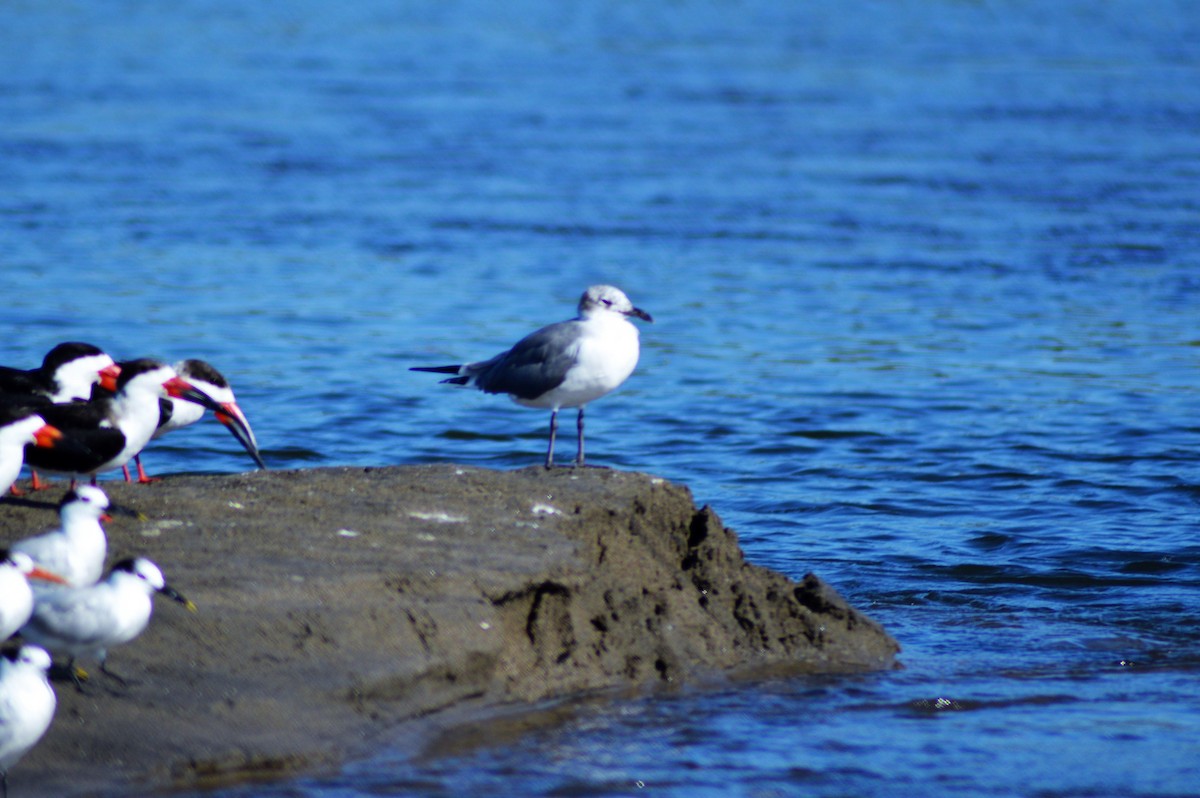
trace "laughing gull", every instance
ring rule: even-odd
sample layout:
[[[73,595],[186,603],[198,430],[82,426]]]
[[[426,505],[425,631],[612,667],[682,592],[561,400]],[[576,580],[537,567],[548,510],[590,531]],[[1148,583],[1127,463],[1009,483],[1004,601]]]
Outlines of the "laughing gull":
[[[474,387],[487,393],[506,394],[521,406],[551,409],[549,444],[545,464],[552,468],[558,412],[561,408],[578,408],[577,429],[578,438],[577,465],[584,466],[584,410],[588,403],[607,394],[622,384],[634,370],[639,356],[639,333],[628,317],[636,317],[648,322],[654,321],[649,314],[634,306],[622,291],[610,285],[596,285],[588,288],[580,298],[577,318],[546,326],[524,338],[509,350],[485,361],[437,367],[415,367],[410,370],[458,375],[442,382]]]

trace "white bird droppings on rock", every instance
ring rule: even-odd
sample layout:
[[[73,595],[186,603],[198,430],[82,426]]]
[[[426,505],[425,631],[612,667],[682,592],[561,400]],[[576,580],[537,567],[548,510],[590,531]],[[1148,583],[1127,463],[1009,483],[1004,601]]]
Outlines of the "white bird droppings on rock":
[[[468,520],[465,516],[452,515],[444,512],[430,512],[410,511],[407,516],[420,520],[432,521],[442,523],[462,523]]]

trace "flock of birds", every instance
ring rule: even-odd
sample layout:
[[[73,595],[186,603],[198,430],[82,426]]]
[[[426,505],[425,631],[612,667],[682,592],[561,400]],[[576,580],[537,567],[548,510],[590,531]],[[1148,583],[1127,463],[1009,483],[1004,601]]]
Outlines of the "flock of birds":
[[[24,464],[34,469],[33,489],[39,489],[38,470],[94,480],[99,473],[122,467],[128,479],[128,462],[136,461],[140,481],[148,481],[139,454],[151,439],[200,420],[207,408],[231,431],[260,467],[265,467],[249,425],[223,375],[203,360],[185,360],[173,366],[148,357],[119,363],[97,347],[83,342],[66,342],[51,349],[40,367],[28,370],[0,367],[0,492],[10,489]]]
[[[70,342],[54,346],[37,369],[0,368],[0,496],[12,489],[24,466],[32,470],[32,491],[46,487],[37,472],[69,475],[72,485],[59,505],[59,527],[0,548],[0,642],[20,637],[21,646],[7,649],[0,661],[0,793],[7,798],[7,770],[39,741],[50,725],[57,701],[49,680],[53,655],[66,657],[65,672],[79,690],[88,674],[76,666],[76,658],[95,659],[103,673],[119,682],[125,681],[106,666],[108,649],[136,638],[150,622],[153,594],[162,594],[195,611],[194,605],[166,583],[159,567],[144,557],[121,560],[103,577],[108,544],[101,522],[117,510],[96,483],[97,474],[121,468],[130,482],[129,461],[136,462],[139,483],[149,481],[139,455],[152,439],[199,420],[208,409],[226,426],[260,467],[265,468],[252,431],[225,378],[205,361],[187,360],[173,366],[148,358],[119,363],[90,343]],[[634,370],[639,356],[638,330],[628,319],[653,320],[615,287],[590,286],[579,300],[578,317],[541,328],[494,358],[474,363],[412,369],[454,375],[442,381],[509,396],[520,405],[551,410],[550,437],[545,464],[552,467],[559,409],[578,408],[576,465],[584,466],[584,407],[622,384]]]
[[[160,592],[194,610],[194,605],[166,583],[159,566],[142,556],[115,563],[104,578],[108,542],[101,521],[117,510],[96,483],[97,474],[119,468],[130,481],[128,463],[135,460],[139,482],[149,482],[139,454],[153,438],[198,421],[208,409],[235,435],[260,467],[265,467],[252,431],[225,378],[207,362],[189,359],[173,366],[147,358],[119,363],[91,343],[67,342],[52,348],[39,367],[27,370],[0,367],[0,495],[12,489],[24,465],[32,469],[32,491],[48,487],[37,471],[69,475],[72,485],[59,505],[60,523],[55,529],[0,547],[0,642],[19,635],[23,645],[6,650],[0,660],[0,794],[7,796],[7,770],[43,737],[58,704],[49,678],[53,655],[67,657],[65,672],[79,689],[87,673],[74,665],[79,657],[96,658],[102,672],[123,684],[124,680],[107,667],[107,649],[136,638],[150,622],[153,595]],[[92,484],[75,485],[79,478],[89,478]]]

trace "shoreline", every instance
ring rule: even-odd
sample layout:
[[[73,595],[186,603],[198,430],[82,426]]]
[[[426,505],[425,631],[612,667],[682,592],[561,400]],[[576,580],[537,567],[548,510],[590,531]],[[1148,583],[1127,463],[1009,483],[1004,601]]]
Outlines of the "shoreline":
[[[702,683],[727,673],[856,671],[894,667],[897,643],[812,574],[797,582],[746,561],[735,537],[709,507],[696,508],[688,489],[649,475],[600,469],[494,471],[455,465],[322,468],[211,476],[177,475],[152,484],[100,483],[114,503],[142,512],[145,520],[121,516],[108,523],[109,561],[140,553],[156,561],[170,583],[200,607],[196,615],[161,600],[144,635],[110,653],[109,666],[133,683],[123,689],[96,671],[83,692],[56,681],[59,709],[47,735],[9,774],[16,795],[121,795],[133,786],[154,792],[286,775],[330,766],[374,750],[381,735],[416,721],[422,729],[537,711],[546,702],[646,686]],[[51,527],[61,489],[0,503],[0,541],[15,540]]]

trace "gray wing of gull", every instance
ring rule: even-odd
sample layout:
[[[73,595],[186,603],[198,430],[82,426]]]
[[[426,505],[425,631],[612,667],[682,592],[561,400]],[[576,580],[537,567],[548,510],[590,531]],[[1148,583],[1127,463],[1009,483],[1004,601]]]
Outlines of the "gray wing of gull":
[[[568,372],[577,363],[578,343],[584,334],[580,321],[572,320],[549,325],[527,336],[509,350],[489,360],[468,365],[463,372],[473,379],[474,385],[484,392],[509,394],[520,399],[533,400],[562,384]]]

